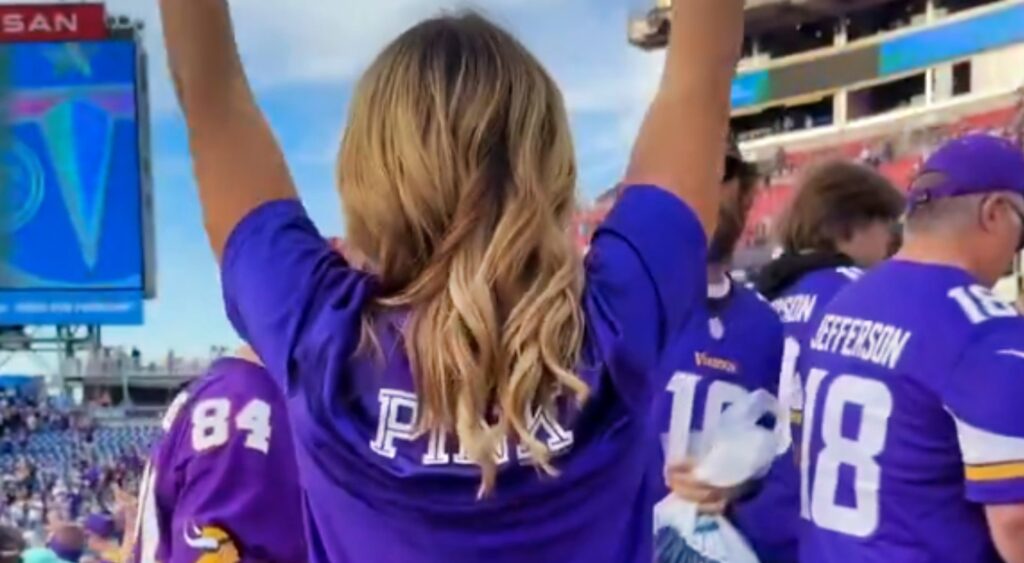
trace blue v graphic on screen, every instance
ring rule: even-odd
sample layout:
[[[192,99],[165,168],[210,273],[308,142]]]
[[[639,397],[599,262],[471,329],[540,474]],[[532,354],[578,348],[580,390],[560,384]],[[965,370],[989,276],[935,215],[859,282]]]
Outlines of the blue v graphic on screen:
[[[8,51],[11,92],[6,106],[12,125],[9,145],[2,160],[8,212],[0,226],[12,243],[0,265],[0,322],[88,322],[130,324],[141,322],[141,301],[144,285],[143,216],[136,94],[137,52],[131,40],[101,42],[20,44],[0,47]]]

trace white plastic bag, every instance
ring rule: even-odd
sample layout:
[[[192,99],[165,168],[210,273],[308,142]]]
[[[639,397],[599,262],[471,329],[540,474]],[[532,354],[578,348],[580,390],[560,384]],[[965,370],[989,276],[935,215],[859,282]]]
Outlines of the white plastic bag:
[[[766,391],[756,391],[724,410],[717,427],[707,430],[704,436],[706,452],[701,454],[694,469],[696,478],[710,485],[722,488],[735,487],[764,475],[770,467],[784,438],[780,433],[759,426],[757,422],[767,415],[774,416],[777,425],[784,419],[778,401]],[[699,515],[697,505],[670,494],[656,505],[654,516],[657,563],[758,563],[758,559],[743,537],[724,516]],[[692,416],[692,396],[696,383],[695,377],[690,383],[683,382],[683,388],[677,388],[669,432],[667,458],[669,464],[682,462],[690,448],[690,423]]]

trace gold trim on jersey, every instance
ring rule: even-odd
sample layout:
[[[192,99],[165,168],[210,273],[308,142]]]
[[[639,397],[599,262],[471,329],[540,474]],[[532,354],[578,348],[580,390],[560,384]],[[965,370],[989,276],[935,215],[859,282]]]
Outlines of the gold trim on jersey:
[[[797,425],[802,425],[803,419],[803,415],[802,410],[792,409],[790,411],[790,420],[792,424]]]
[[[216,526],[203,526],[199,531],[198,537],[191,538],[190,547],[203,553],[196,559],[196,563],[240,563],[240,554],[230,533],[224,529]]]
[[[969,465],[965,466],[965,475],[967,480],[974,481],[994,481],[1018,478],[1024,478],[1024,461],[1012,461],[1014,462],[999,463],[980,465]]]

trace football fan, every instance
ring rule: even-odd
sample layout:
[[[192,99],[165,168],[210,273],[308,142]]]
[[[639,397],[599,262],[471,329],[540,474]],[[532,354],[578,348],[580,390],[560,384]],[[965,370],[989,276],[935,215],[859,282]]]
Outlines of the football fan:
[[[1024,155],[1012,142],[977,134],[948,143],[925,162],[911,188],[902,251],[839,293],[809,328],[807,344],[797,364],[805,395],[801,452],[801,513],[805,520],[801,541],[801,560],[824,563],[856,561],[1024,562],[1024,421],[1019,404],[1024,391],[1024,320],[1013,304],[999,299],[990,290],[1024,246]]]
[[[755,292],[733,281],[727,273],[734,252],[742,234],[753,199],[758,178],[754,166],[744,162],[735,143],[730,143],[726,157],[725,173],[722,184],[722,200],[718,224],[709,248],[707,306],[708,316],[696,316],[683,335],[676,339],[668,355],[667,366],[674,374],[656,408],[657,427],[668,432],[674,394],[680,389],[676,383],[680,378],[697,376],[690,425],[693,434],[689,442],[700,450],[700,436],[712,431],[724,409],[747,393],[759,389],[777,395],[783,348],[783,326],[770,305]],[[763,563],[790,563],[796,560],[796,534],[797,506],[795,501],[780,504],[772,495],[776,487],[765,487],[766,482],[776,479],[774,469],[762,481],[734,490],[720,490],[695,481],[690,464],[669,468],[667,484],[683,498],[703,505],[704,510],[719,511],[728,508],[728,515],[748,540]],[[784,456],[777,463],[793,465],[792,459]],[[658,455],[659,470],[663,463]]]
[[[476,14],[447,15],[415,25],[383,49],[355,89],[337,168],[350,244],[367,257],[367,271],[355,270],[320,236],[298,198],[282,154],[253,97],[235,46],[226,0],[161,1],[169,62],[186,119],[207,232],[219,260],[228,315],[241,336],[252,345],[289,399],[304,490],[310,561],[439,562],[651,562],[651,502],[646,469],[656,443],[648,438],[649,407],[659,389],[652,376],[670,339],[683,328],[705,297],[705,235],[716,225],[731,82],[741,43],[742,0],[688,0],[676,2],[673,34],[662,84],[641,128],[618,205],[595,235],[585,265],[565,233],[575,204],[576,167],[562,95],[538,61],[512,36]]]
[[[131,548],[133,562],[193,563],[197,561],[235,562],[246,561],[303,562],[306,551],[302,529],[301,496],[292,435],[284,396],[251,352],[244,350],[236,356],[216,360],[208,370],[175,398],[163,420],[164,435],[156,446],[143,476]]]

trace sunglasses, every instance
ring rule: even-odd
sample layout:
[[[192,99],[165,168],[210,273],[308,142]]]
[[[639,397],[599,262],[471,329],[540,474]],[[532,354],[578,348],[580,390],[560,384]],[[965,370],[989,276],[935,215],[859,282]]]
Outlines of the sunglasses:
[[[1020,226],[1020,236],[1017,247],[1018,252],[1024,250],[1024,211],[1015,203],[1011,200],[1007,198],[995,196],[1006,205],[1017,218]]]
[[[1024,212],[1015,204],[1011,203],[1007,200],[1007,204],[1016,216],[1021,227],[1020,239],[1017,246],[1017,251],[1020,252],[1024,249]]]

